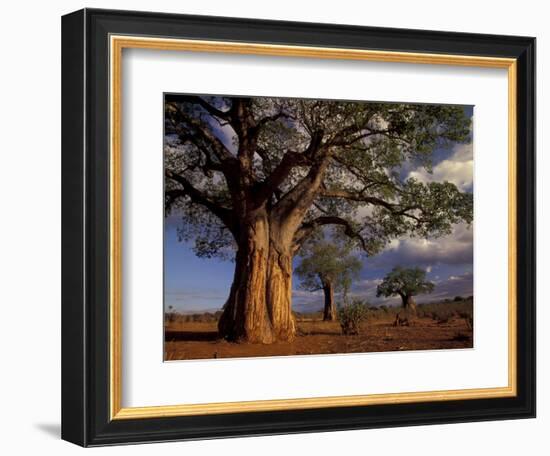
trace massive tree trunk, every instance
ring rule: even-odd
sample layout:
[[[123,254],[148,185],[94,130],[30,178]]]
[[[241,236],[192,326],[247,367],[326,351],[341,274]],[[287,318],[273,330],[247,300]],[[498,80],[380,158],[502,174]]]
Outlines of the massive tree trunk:
[[[296,250],[295,235],[320,188],[323,175],[329,163],[329,154],[327,151],[310,169],[307,175],[278,203],[276,209],[266,209],[268,201],[261,193],[251,193],[247,190],[233,196],[235,207],[240,207],[240,234],[237,241],[238,245],[237,260],[233,285],[218,325],[220,335],[230,341],[268,344],[277,341],[291,341],[295,338],[296,326],[291,307],[292,279],[292,259]],[[250,169],[252,153],[239,154],[239,164],[244,169]],[[240,138],[239,149],[255,150],[254,144],[248,144],[246,135]],[[240,175],[241,181],[238,186],[243,189],[250,189],[247,172]],[[322,132],[314,134],[311,147],[316,148],[321,144]]]
[[[235,342],[264,343],[268,344],[274,342],[274,337],[267,309],[266,295],[269,249],[269,238],[267,216],[257,216],[246,228],[239,242],[236,261],[234,277],[229,296],[218,324],[219,334],[226,339]]]
[[[336,321],[336,309],[334,297],[334,286],[330,280],[326,280],[323,282],[324,302],[324,306],[323,321]]]
[[[296,326],[291,307],[292,279],[292,253],[290,247],[285,247],[284,243],[269,239],[270,223],[266,214],[257,217],[246,231],[238,246],[233,284],[218,325],[220,335],[229,341],[267,344],[277,341],[291,341],[295,338]]]

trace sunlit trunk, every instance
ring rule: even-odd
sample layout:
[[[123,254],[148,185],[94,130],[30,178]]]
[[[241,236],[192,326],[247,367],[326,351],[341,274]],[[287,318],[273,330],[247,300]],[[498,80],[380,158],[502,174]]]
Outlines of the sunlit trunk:
[[[277,341],[288,342],[294,340],[296,333],[296,325],[292,310],[292,260],[295,252],[294,237],[321,183],[323,173],[328,165],[328,158],[315,166],[310,172],[311,176],[305,180],[309,185],[304,191],[289,198],[286,204],[281,205],[277,211],[269,213],[265,208],[254,209],[255,213],[245,215],[237,242],[238,246],[235,274],[229,297],[218,325],[220,335],[230,341],[268,344]],[[245,202],[238,201],[245,208],[254,207],[255,203],[253,198],[249,201],[245,195]]]
[[[218,325],[220,335],[229,341],[268,344],[274,342],[274,337],[267,310],[266,297],[266,287],[268,267],[269,248],[268,225],[266,217],[258,216],[249,224],[240,240],[237,252],[234,277],[229,296]]]
[[[269,225],[267,217],[257,217],[250,226],[239,243],[236,260],[234,277],[229,296],[218,325],[220,335],[229,341],[249,343],[262,343],[267,344],[278,341],[291,341],[295,338],[296,326],[291,306],[292,292],[292,255],[290,249],[281,244],[269,239]]]
[[[295,338],[296,328],[295,320],[292,311],[292,257],[288,249],[271,242],[267,266],[268,270],[267,279],[266,298],[268,311],[275,339],[279,341],[291,341]]]

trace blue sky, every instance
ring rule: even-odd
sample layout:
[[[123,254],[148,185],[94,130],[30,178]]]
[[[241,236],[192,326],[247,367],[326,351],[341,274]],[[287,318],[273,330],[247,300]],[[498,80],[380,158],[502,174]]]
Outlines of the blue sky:
[[[369,258],[359,254],[363,264],[359,279],[354,282],[351,291],[352,295],[368,300],[371,304],[398,304],[398,298],[376,298],[376,287],[382,277],[396,265],[423,267],[427,272],[427,277],[436,284],[433,294],[417,297],[417,302],[439,301],[459,295],[466,296],[473,295],[473,228],[460,224],[455,226],[452,235],[437,239],[414,239],[406,237],[392,241],[379,255]],[[234,263],[215,258],[203,259],[196,257],[189,242],[179,242],[176,230],[180,222],[177,216],[172,215],[165,220],[164,259],[165,307],[172,306],[176,311],[189,312],[221,309],[226,300],[232,279]],[[448,148],[435,150],[433,154],[433,174],[428,174],[425,170],[410,163],[402,168],[403,177],[412,176],[424,182],[432,180],[454,182],[462,191],[473,192],[473,144],[457,144]],[[293,279],[293,308],[299,311],[314,311],[322,308],[323,300],[321,292],[313,293],[300,290],[298,278]],[[472,116],[474,107],[464,107],[466,114]],[[296,257],[295,266],[300,261]]]

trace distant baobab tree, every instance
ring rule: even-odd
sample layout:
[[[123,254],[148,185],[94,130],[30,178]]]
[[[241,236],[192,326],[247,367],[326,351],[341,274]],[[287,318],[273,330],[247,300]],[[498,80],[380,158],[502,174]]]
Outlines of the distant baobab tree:
[[[323,290],[324,302],[323,321],[334,321],[337,317],[337,312],[335,298],[335,292],[342,292],[346,295],[351,286],[352,280],[358,277],[361,270],[362,264],[358,257],[350,255],[350,247],[332,242],[323,240],[309,244],[307,250],[302,253],[302,259],[295,272],[301,279],[300,287],[309,291]]]
[[[397,296],[401,297],[403,309],[413,314],[416,314],[416,304],[413,297],[419,294],[430,293],[434,290],[435,284],[426,280],[426,271],[418,267],[412,268],[403,268],[397,265],[391,272],[387,274],[377,288],[377,297],[384,296],[384,297]]]

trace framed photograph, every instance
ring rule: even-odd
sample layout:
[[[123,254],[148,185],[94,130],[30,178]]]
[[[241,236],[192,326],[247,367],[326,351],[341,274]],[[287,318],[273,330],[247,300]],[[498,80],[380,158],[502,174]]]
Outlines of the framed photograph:
[[[86,9],[64,16],[62,22],[62,249],[62,438],[82,446],[535,417],[535,38]]]

